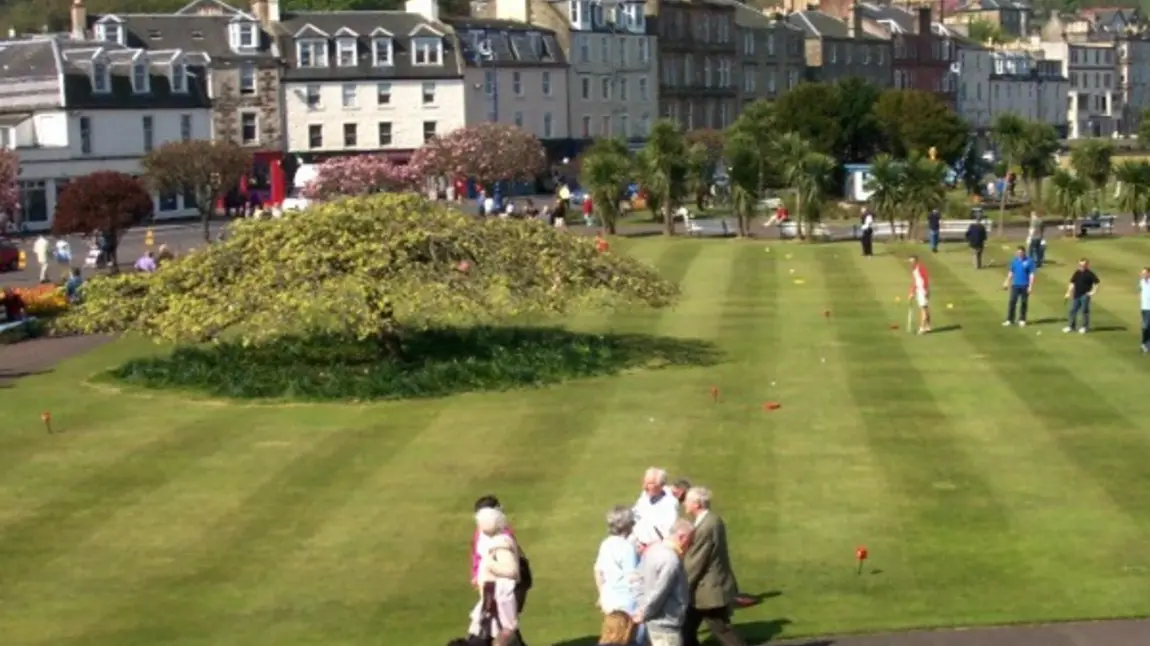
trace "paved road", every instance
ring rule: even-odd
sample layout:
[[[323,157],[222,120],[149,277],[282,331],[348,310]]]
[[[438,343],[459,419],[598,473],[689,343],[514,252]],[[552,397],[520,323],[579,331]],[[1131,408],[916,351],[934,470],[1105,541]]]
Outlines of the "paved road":
[[[1134,646],[1150,644],[1150,620],[1122,620],[1117,621],[1081,622],[1035,626],[1020,626],[958,630],[921,631],[865,636],[856,636],[770,642],[769,646]]]

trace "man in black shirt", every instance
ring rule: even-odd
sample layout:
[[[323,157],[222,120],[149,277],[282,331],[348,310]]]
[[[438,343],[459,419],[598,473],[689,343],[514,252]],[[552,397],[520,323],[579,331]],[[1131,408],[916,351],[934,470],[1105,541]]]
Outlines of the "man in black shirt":
[[[988,233],[981,217],[977,217],[974,221],[968,228],[965,236],[968,243],[972,250],[975,269],[982,269],[982,258],[986,242],[988,237]]]
[[[941,215],[938,209],[932,209],[927,218],[929,235],[929,242],[930,248],[933,253],[937,253],[940,241],[941,223]]]
[[[1086,333],[1090,325],[1090,302],[1101,281],[1089,267],[1089,261],[1082,257],[1076,270],[1069,281],[1066,298],[1071,301],[1068,318],[1068,324],[1062,332],[1067,333],[1073,332],[1077,329],[1080,334]],[[1080,311],[1082,315],[1082,328],[1077,328],[1077,319]]]

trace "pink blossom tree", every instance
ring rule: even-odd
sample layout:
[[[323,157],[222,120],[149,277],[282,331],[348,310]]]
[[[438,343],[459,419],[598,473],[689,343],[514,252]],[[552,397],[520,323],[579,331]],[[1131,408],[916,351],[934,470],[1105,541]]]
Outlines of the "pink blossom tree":
[[[19,171],[19,160],[14,151],[6,150],[0,150],[0,223],[7,221],[15,221],[19,206],[19,194],[17,182]]]
[[[421,177],[469,178],[482,185],[504,180],[513,181],[532,180],[546,168],[546,154],[540,140],[529,132],[512,125],[488,122],[458,129],[432,140],[416,151],[411,162],[414,173]]]
[[[316,178],[307,184],[303,192],[305,197],[312,199],[328,199],[341,196],[362,195],[387,191],[401,191],[411,189],[414,185],[411,169],[394,163],[384,155],[356,155],[329,159],[318,166]]]

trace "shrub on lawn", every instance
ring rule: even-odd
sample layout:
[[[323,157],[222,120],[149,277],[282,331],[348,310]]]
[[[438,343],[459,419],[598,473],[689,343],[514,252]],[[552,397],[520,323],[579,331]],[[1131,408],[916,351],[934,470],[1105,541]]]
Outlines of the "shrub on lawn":
[[[168,356],[133,360],[109,373],[111,378],[142,387],[190,390],[231,398],[280,398],[304,400],[366,400],[441,396],[468,391],[499,390],[561,382],[568,379],[614,374],[629,368],[714,364],[719,357],[716,348],[704,342],[637,335],[593,335],[548,328],[481,327],[461,329],[438,329],[413,333],[403,337],[404,359],[390,359],[376,343],[343,337],[286,337],[255,346],[235,342],[182,346]]]

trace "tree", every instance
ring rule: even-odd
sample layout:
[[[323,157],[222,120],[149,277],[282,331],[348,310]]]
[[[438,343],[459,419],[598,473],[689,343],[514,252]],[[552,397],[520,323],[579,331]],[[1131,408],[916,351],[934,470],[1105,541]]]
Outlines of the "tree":
[[[686,132],[685,139],[688,151],[688,182],[695,197],[696,204],[699,209],[704,208],[705,201],[718,169],[723,160],[723,132],[711,129],[698,129]]]
[[[1090,187],[1089,182],[1064,169],[1058,169],[1051,177],[1051,183],[1053,191],[1052,197],[1053,205],[1071,224],[1073,235],[1078,236],[1078,221],[1086,211],[1086,202]]]
[[[787,131],[796,133],[799,137],[809,142],[813,151],[836,156],[840,153],[835,148],[842,138],[843,128],[840,119],[840,94],[835,86],[822,83],[802,83],[780,96],[774,106],[778,115],[785,115],[785,123]]]
[[[748,140],[739,144],[740,152],[744,152],[741,147],[752,145],[757,153],[753,158],[743,158],[741,164],[753,166],[757,178],[753,192],[756,197],[761,197],[766,187],[781,182],[776,167],[773,163],[775,150],[775,141],[778,135],[775,106],[768,101],[760,100],[748,105],[726,132],[727,144],[727,160],[734,172],[747,169],[735,169],[738,165],[732,157],[729,149],[730,139],[742,137]]]
[[[111,243],[111,262],[114,269],[118,263],[116,252],[121,235],[126,230],[150,218],[154,209],[153,199],[142,181],[127,174],[110,171],[98,171],[91,174],[76,178],[67,184],[57,201],[52,230],[56,235],[87,234],[99,231],[107,235]]]
[[[502,181],[534,180],[544,169],[547,157],[539,139],[532,134],[514,125],[490,122],[475,125],[464,127],[433,139],[416,151],[411,160],[412,171],[417,177],[462,178],[472,179],[483,186]]]
[[[871,193],[868,199],[873,209],[880,217],[885,216],[894,232],[896,219],[902,214],[907,206],[907,180],[905,164],[887,154],[881,154],[874,159],[865,187]]]
[[[1138,137],[1139,141],[1143,147],[1150,146],[1150,108],[1149,108],[1141,112],[1138,130]]]
[[[989,43],[995,45],[1000,45],[1006,43],[1010,38],[1008,34],[998,25],[985,20],[974,20],[968,23],[968,35],[971,40],[981,43]]]
[[[205,242],[210,242],[210,218],[214,213],[218,202],[225,194],[239,183],[241,179],[251,168],[252,160],[250,152],[230,142],[199,140],[190,140],[166,143],[148,153],[141,161],[148,182],[158,193],[177,193],[189,191],[193,194],[202,223]]]
[[[936,149],[938,158],[949,163],[957,162],[961,157],[970,135],[970,127],[933,93],[919,90],[891,89],[883,93],[874,106],[875,117],[886,138],[886,147],[895,157],[906,158],[914,151],[924,155],[932,148]]]
[[[1118,207],[1131,213],[1136,226],[1140,216],[1150,210],[1150,162],[1140,160],[1121,163],[1115,169],[1115,176],[1119,183],[1118,200]]]
[[[681,200],[685,193],[687,168],[687,148],[684,136],[675,122],[662,119],[654,124],[644,147],[639,153],[637,161],[637,169],[640,182],[648,192],[653,211],[656,208],[661,209],[665,235],[674,235],[674,208]]]
[[[830,156],[816,151],[813,145],[795,133],[789,133],[779,138],[777,155],[782,168],[785,184],[795,191],[795,217],[800,237],[806,238],[806,223],[816,221],[829,187],[836,164]]]
[[[883,91],[877,86],[858,77],[848,77],[837,84],[838,103],[837,108],[837,117],[840,130],[834,153],[836,158],[848,163],[861,163],[870,160],[883,146],[883,132],[873,110]]]
[[[1102,201],[1102,192],[1106,186],[1113,172],[1113,159],[1114,147],[1109,141],[1096,139],[1089,139],[1082,142],[1072,148],[1070,154],[1070,162],[1076,176],[1088,182],[1094,193],[1094,209],[1100,208]]]
[[[316,178],[305,187],[304,194],[310,199],[326,200],[342,196],[364,195],[379,192],[405,190],[411,188],[413,184],[409,167],[394,164],[386,155],[354,155],[329,159],[318,166]]]
[[[727,137],[725,147],[725,156],[730,165],[730,175],[732,206],[737,221],[739,236],[747,236],[750,231],[750,222],[753,217],[758,203],[761,184],[761,172],[762,158],[760,145],[750,130],[733,127]]]
[[[580,182],[590,192],[595,214],[599,217],[608,233],[615,234],[619,213],[620,195],[632,177],[633,168],[625,142],[619,139],[598,139],[586,152],[580,165]]]
[[[17,181],[19,173],[19,160],[15,152],[11,150],[0,150],[0,231],[3,230],[4,221],[15,221],[20,207],[19,191]]]
[[[239,221],[227,239],[168,263],[161,272],[94,279],[85,286],[85,301],[62,319],[61,329],[77,333],[135,331],[160,339],[181,342],[209,342],[226,335],[244,343],[261,343],[294,334],[335,334],[378,342],[382,357],[402,357],[404,331],[492,322],[523,315],[559,315],[585,305],[640,304],[658,308],[672,304],[678,293],[677,286],[661,278],[654,269],[624,254],[602,254],[590,239],[567,234],[536,220],[479,220],[449,206],[407,193],[345,198],[272,221]]]
[[[1028,123],[1015,114],[1005,113],[996,118],[991,129],[991,138],[998,150],[999,157],[1003,160],[1007,173],[1015,161],[1020,158],[1026,135]],[[1000,207],[998,233],[1002,235],[1005,229],[1005,208],[1007,193],[1004,186],[1000,196]]]
[[[1032,197],[1031,203],[1040,207],[1043,203],[1042,190],[1044,180],[1052,175],[1056,168],[1055,156],[1059,149],[1058,136],[1052,125],[1036,122],[1026,124],[1021,136],[1016,143],[1016,154],[1023,178],[1029,186],[1028,191]]]
[[[905,163],[905,194],[909,211],[909,234],[913,240],[922,216],[929,211],[940,208],[945,202],[947,166],[920,153],[913,152]]]

